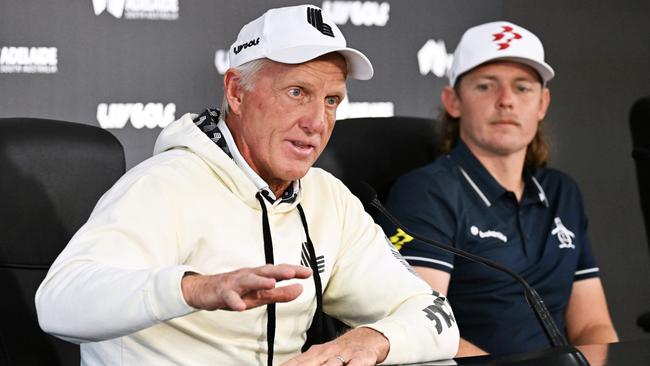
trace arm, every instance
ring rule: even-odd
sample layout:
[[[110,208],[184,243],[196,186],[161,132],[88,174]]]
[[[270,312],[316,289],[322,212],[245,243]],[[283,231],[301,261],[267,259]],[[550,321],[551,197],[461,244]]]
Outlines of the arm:
[[[448,289],[450,278],[450,273],[435,269],[432,268],[416,266],[414,268],[418,273],[433,289],[437,289],[441,294],[446,295]],[[460,339],[459,348],[456,357],[465,357],[483,355],[489,354],[487,352],[461,337]]]
[[[182,279],[181,286],[185,301],[194,308],[209,310],[227,310],[242,311],[271,303],[288,302],[297,298],[302,292],[302,285],[298,284],[276,287],[276,282],[296,278],[308,278],[311,274],[311,269],[302,266],[283,264],[269,265],[253,268],[245,268],[226,273],[211,275],[202,275],[195,273],[186,273]]]
[[[312,366],[329,365],[340,366],[343,361],[344,365],[353,360],[356,365],[375,365],[385,359],[389,351],[390,343],[386,337],[381,333],[373,329],[365,327],[361,327],[353,329],[334,340],[321,345],[314,345],[306,352],[286,362],[281,366]],[[342,358],[337,359],[337,356]]]
[[[610,317],[608,309],[605,294],[601,282],[599,278],[591,278],[582,280],[574,281],[571,294],[565,315],[565,320],[569,341],[575,345],[605,343],[617,342],[618,338]]]
[[[382,231],[365,212],[360,202],[342,186],[342,191],[336,200],[344,199],[339,208],[340,216],[334,220],[341,226],[341,239],[335,263],[324,294],[324,311],[356,329],[332,342],[333,348],[326,352],[342,356],[348,360],[351,353],[360,364],[419,362],[453,357],[457,350],[458,336],[456,323],[447,301],[414,274],[400,255],[390,244]],[[377,352],[368,352],[372,363],[365,363],[360,360],[365,360],[347,340],[354,335],[365,337],[364,348],[381,350]],[[318,357],[319,348],[314,347],[305,353],[303,357],[311,356]],[[387,339],[389,348],[384,360],[385,343]]]
[[[131,175],[127,174],[99,201],[86,224],[78,231],[55,261],[36,293],[35,300],[39,323],[44,331],[73,342],[100,341],[132,333],[169,319],[185,315],[195,311],[182,300],[181,277],[194,268],[182,264],[175,230],[176,226],[173,205],[167,198],[158,179]]]

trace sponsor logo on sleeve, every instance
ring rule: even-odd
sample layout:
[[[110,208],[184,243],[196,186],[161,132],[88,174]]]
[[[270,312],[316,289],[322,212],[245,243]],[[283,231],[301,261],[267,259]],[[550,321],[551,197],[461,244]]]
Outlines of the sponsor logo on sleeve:
[[[386,25],[390,16],[390,4],[387,2],[363,1],[324,1],[321,7],[328,18],[338,25],[343,25],[349,22],[356,26],[378,26],[382,27]]]
[[[455,321],[453,314],[449,308],[450,307],[445,306],[445,297],[439,296],[434,300],[433,304],[428,306],[422,310],[427,318],[435,323],[435,327],[438,334],[442,334],[445,324],[447,329],[450,328]],[[437,292],[434,292],[434,296],[436,296]]]
[[[399,252],[394,246],[390,239],[386,236],[384,237],[389,248],[391,252],[395,259],[399,261],[409,272],[417,277],[420,277],[418,273],[414,270],[406,260]]]
[[[136,129],[165,127],[175,120],[176,105],[173,103],[159,103],[152,102],[148,103],[100,103],[97,108],[97,119],[101,127],[105,129],[123,129],[129,122]]]
[[[397,228],[395,234],[390,237],[390,241],[395,248],[397,250],[401,250],[402,246],[409,242],[411,242],[414,238],[406,233],[401,228]]]
[[[55,47],[10,47],[4,46],[0,51],[0,73],[16,73],[39,74],[51,74],[58,72],[58,49]]]

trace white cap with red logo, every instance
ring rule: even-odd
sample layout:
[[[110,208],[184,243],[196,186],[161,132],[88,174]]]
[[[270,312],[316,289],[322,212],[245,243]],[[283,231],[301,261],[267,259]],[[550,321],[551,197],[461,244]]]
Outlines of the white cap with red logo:
[[[349,77],[362,80],[370,79],[374,73],[372,65],[366,56],[357,50],[347,47],[345,38],[334,22],[322,15],[321,9],[311,5],[295,6],[271,9],[258,18],[245,25],[240,31],[236,40],[229,50],[229,61],[231,67],[236,67],[253,60],[267,58],[277,62],[291,64],[303,63],[331,52],[337,52],[345,58]]]
[[[541,77],[544,84],[554,77],[554,71],[544,60],[544,48],[539,38],[525,28],[506,21],[497,21],[476,26],[469,29],[464,33],[456,49],[448,77],[450,85],[454,85],[460,75],[486,62],[497,60],[509,60],[523,63],[535,69]]]

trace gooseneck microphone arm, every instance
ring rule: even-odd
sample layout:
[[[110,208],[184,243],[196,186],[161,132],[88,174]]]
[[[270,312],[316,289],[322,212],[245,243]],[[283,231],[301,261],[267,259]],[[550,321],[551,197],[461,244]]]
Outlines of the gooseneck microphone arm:
[[[526,299],[551,343],[555,347],[565,347],[569,345],[564,335],[558,329],[542,299],[539,295],[519,274],[500,264],[493,261],[442,243],[430,239],[416,233],[411,232],[406,228],[390,213],[385,208],[378,199],[375,190],[364,182],[359,182],[358,187],[355,187],[354,193],[364,202],[375,208],[393,223],[395,226],[400,228],[409,235],[423,242],[467,259],[471,261],[479,263],[510,275],[523,286]]]

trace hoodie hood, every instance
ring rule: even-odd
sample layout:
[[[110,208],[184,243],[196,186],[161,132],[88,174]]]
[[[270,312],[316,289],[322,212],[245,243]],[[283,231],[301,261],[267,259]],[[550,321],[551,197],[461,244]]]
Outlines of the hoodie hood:
[[[156,141],[154,148],[154,155],[160,154],[172,149],[183,149],[191,152],[200,157],[210,168],[218,179],[234,194],[251,207],[259,209],[259,203],[255,196],[258,191],[256,186],[234,161],[231,157],[226,154],[222,149],[195,125],[194,120],[198,115],[187,113],[163,129]],[[299,194],[295,201],[290,204],[273,205],[274,208],[268,207],[272,210],[275,209],[283,211],[293,209],[303,195]]]

